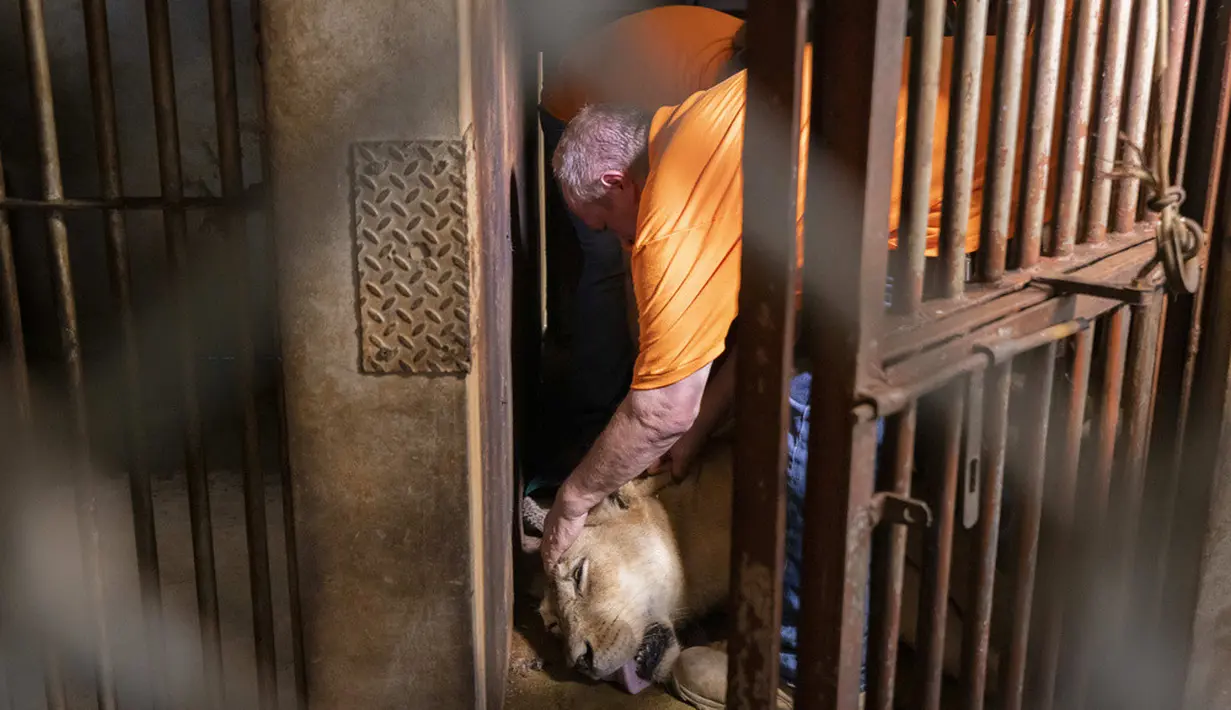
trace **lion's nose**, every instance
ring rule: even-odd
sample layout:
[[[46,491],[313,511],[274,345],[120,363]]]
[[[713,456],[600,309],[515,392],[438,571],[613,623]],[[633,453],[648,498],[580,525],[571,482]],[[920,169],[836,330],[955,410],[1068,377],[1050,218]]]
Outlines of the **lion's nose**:
[[[574,669],[583,674],[592,675],[594,671],[594,652],[591,643],[587,641],[585,644],[585,652],[578,656],[574,663]]]

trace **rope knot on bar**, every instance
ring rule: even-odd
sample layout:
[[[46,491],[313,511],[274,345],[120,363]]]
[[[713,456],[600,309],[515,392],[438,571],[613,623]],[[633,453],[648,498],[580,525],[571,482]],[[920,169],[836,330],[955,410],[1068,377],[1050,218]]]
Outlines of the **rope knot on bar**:
[[[1203,230],[1196,221],[1183,215],[1179,210],[1187,196],[1182,186],[1167,184],[1165,168],[1161,164],[1162,147],[1161,130],[1152,131],[1154,142],[1154,163],[1152,171],[1144,167],[1146,161],[1142,150],[1122,134],[1121,139],[1126,152],[1132,161],[1122,162],[1108,175],[1114,178],[1139,180],[1149,193],[1146,203],[1149,210],[1158,213],[1159,219],[1155,235],[1157,251],[1138,273],[1135,280],[1142,281],[1161,263],[1163,268],[1166,284],[1173,293],[1195,293],[1199,285],[1200,265],[1199,257],[1204,240]]]
[[[1195,293],[1199,286],[1201,264],[1200,255],[1205,237],[1201,225],[1180,213],[1186,195],[1181,187],[1169,184],[1168,166],[1173,128],[1168,120],[1164,126],[1163,91],[1168,61],[1168,52],[1169,2],[1159,1],[1159,27],[1155,53],[1151,108],[1153,128],[1150,132],[1151,154],[1148,164],[1142,149],[1121,133],[1121,140],[1129,161],[1120,161],[1108,177],[1138,179],[1148,191],[1147,207],[1160,215],[1155,234],[1157,252],[1137,274],[1136,281],[1141,283],[1161,262],[1168,289],[1174,293]]]

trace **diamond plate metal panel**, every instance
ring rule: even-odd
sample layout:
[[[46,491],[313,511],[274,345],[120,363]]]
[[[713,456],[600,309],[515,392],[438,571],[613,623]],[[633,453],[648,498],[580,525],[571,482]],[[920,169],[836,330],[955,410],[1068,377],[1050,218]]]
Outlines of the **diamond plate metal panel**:
[[[465,143],[461,140],[418,140],[355,143],[352,147],[351,180],[354,215],[352,238],[356,249],[362,371],[370,373],[464,373],[470,371],[470,276]]]

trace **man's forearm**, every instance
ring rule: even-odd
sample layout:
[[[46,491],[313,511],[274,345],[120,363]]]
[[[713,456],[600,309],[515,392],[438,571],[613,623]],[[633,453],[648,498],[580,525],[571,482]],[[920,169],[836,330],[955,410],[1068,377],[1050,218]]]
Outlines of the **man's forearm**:
[[[637,477],[664,454],[695,421],[698,404],[710,369],[708,365],[684,380],[660,392],[630,391],[588,453],[562,486],[562,492],[572,514],[580,514],[595,506],[625,483]]]

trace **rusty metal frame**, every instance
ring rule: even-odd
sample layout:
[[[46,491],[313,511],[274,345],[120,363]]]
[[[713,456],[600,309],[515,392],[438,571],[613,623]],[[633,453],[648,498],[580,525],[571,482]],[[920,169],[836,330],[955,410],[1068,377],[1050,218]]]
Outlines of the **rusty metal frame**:
[[[899,249],[890,260],[897,281],[891,315],[875,307],[887,251],[881,242],[889,119],[901,53],[899,10],[884,3],[831,1],[813,10],[813,104],[827,108],[813,117],[807,213],[827,215],[822,228],[810,223],[805,254],[824,252],[826,259],[804,262],[802,341],[811,363],[827,374],[813,385],[811,451],[809,477],[805,545],[800,707],[854,708],[858,681],[861,613],[874,604],[869,637],[867,708],[893,708],[906,532],[878,513],[888,499],[911,501],[921,398],[943,401],[941,463],[927,487],[930,529],[920,632],[924,669],[917,705],[938,708],[951,539],[959,497],[964,527],[972,527],[977,549],[969,590],[976,608],[964,642],[963,707],[984,707],[993,594],[1011,597],[1014,610],[1007,655],[1002,654],[1000,707],[1048,707],[1103,697],[1089,679],[1106,668],[1071,655],[1106,642],[1083,631],[1062,632],[1062,619],[1084,608],[1074,592],[1047,581],[1085,562],[1111,560],[1118,586],[1135,584],[1137,547],[1151,506],[1142,501],[1152,476],[1176,486],[1177,477],[1151,471],[1155,400],[1164,361],[1189,351],[1182,381],[1192,382],[1196,341],[1163,340],[1162,325],[1190,339],[1197,331],[1171,324],[1172,297],[1134,277],[1154,253],[1155,217],[1141,207],[1137,181],[1110,181],[1105,171],[1122,152],[1113,124],[1139,144],[1156,117],[1149,110],[1154,48],[1160,33],[1167,33],[1169,68],[1161,87],[1163,122],[1178,121],[1168,145],[1182,163],[1201,163],[1187,182],[1218,190],[1229,96],[1225,70],[1211,78],[1209,65],[1224,46],[1201,36],[1201,24],[1231,28],[1231,10],[1183,0],[1089,0],[1042,2],[1036,37],[1035,82],[1028,87],[1002,73],[1017,66],[1025,9],[1010,2],[994,14],[1001,33],[994,90],[1002,100],[991,129],[999,160],[989,161],[977,283],[965,282],[957,265],[962,253],[976,105],[955,93],[946,167],[938,299],[924,301],[923,247],[942,3],[924,0],[915,5]],[[1009,540],[1000,541],[1011,372],[1054,385],[1028,391],[1023,401],[1024,487],[1018,486]],[[977,84],[987,3],[970,2],[958,30],[954,85]],[[886,479],[874,486],[872,425],[887,417]],[[994,590],[997,549],[1007,542],[1016,560],[1009,590]],[[759,410],[744,409],[746,437],[763,430],[777,389]],[[1008,224],[1008,184],[1015,168],[1024,173],[1012,196],[1025,202],[1017,224]],[[789,327],[744,341],[745,347],[773,343],[773,363]],[[1053,109],[1062,104],[1060,155],[1053,155]],[[1200,527],[1187,520],[1171,542],[1172,553]],[[768,47],[771,12],[749,26]],[[1020,167],[1015,167],[1012,141],[1020,130],[1027,133]],[[733,664],[731,681],[752,683],[752,666]],[[1202,187],[1188,209],[1214,214]],[[1026,126],[1015,126],[1016,112],[1028,94],[1031,114]],[[1048,202],[1057,209],[1049,243],[1042,216]],[[765,501],[756,514],[781,523],[780,509]],[[1182,432],[1190,384],[1175,404]],[[1088,575],[1077,586],[1096,597],[1104,591]],[[1021,238],[1011,267],[1006,242],[1013,230]],[[1168,2],[1170,25],[1158,24],[1159,2]],[[1067,77],[1056,74],[1065,53],[1072,67]],[[749,156],[748,170],[763,170],[766,160]],[[1055,367],[1060,345],[1068,352],[1064,369]],[[1048,190],[1048,172],[1059,169],[1057,186]],[[1180,491],[1177,500],[1196,500],[1196,492]],[[846,238],[840,250],[825,240]]]
[[[730,583],[736,630],[729,644],[728,706],[743,710],[775,706],[778,685],[786,511],[784,470],[786,465],[787,398],[795,333],[795,293],[797,254],[794,233],[798,211],[799,142],[801,95],[800,77],[805,33],[805,5],[795,0],[754,3],[749,9],[747,58],[748,74],[745,141],[744,226],[741,261],[740,313],[757,313],[757,317],[743,318],[736,333],[736,436]]]
[[[806,219],[805,254],[827,254],[834,258],[804,260],[804,347],[813,366],[826,375],[813,381],[806,499],[804,505],[805,538],[803,542],[798,704],[804,710],[823,708],[854,709],[858,704],[863,624],[872,527],[866,511],[874,491],[875,421],[851,418],[858,393],[880,359],[878,339],[886,272],[886,235],[896,102],[900,81],[905,2],[817,2],[812,11],[813,74],[812,103],[817,107],[810,129],[807,214],[826,216],[824,220]]]

